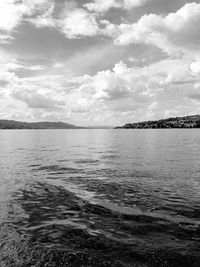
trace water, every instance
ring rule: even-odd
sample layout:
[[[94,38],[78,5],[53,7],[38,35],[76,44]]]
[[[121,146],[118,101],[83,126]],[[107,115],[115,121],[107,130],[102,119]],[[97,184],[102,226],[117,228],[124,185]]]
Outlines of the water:
[[[200,133],[198,129],[184,130],[175,130],[4,130],[0,131],[0,263],[1,267],[32,266],[40,267],[47,266],[140,266],[145,267],[158,266],[191,267],[200,266]]]

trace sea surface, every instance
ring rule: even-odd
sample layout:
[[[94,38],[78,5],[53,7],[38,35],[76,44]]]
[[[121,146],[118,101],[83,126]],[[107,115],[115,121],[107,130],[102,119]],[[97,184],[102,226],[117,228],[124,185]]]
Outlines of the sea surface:
[[[196,129],[131,130],[90,130],[0,130],[0,267],[26,267],[95,266],[188,267],[200,267],[200,130]]]

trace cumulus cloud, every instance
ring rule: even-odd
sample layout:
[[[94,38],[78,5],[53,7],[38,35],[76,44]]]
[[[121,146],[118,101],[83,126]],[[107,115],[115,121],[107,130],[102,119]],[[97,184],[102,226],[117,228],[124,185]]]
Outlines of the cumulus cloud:
[[[77,7],[76,2],[68,1],[70,2],[65,3],[64,8],[61,12],[57,12],[57,15],[54,14],[56,2],[50,2],[47,6],[46,2],[46,10],[40,10],[40,14],[36,16],[27,19],[25,20],[33,24],[38,28],[45,28],[43,27],[55,28],[59,31],[63,33],[69,39],[78,38],[82,36],[93,36],[98,34],[100,32],[98,23],[96,19],[97,18],[96,14],[92,13],[85,9]]]
[[[14,29],[19,25],[20,25],[26,16],[31,16],[35,14],[37,12],[44,12],[46,11],[46,7],[50,4],[48,0],[26,0],[28,1],[20,0],[2,0],[4,1],[0,1],[0,30],[7,32],[11,32]]]
[[[115,43],[121,45],[128,45],[132,43],[141,43],[152,44],[158,47],[169,54],[180,53],[199,53],[200,37],[199,25],[200,23],[200,4],[194,3],[188,3],[177,11],[177,12],[169,14],[165,16],[153,14],[145,15],[136,23],[132,24],[122,24],[117,27],[119,31],[118,37],[115,39]]]
[[[164,59],[149,66],[139,67],[131,67],[121,61],[114,66],[112,70],[101,71],[94,75],[72,76],[47,75],[42,74],[35,76],[23,78],[16,77],[10,70],[7,70],[7,79],[4,73],[0,78],[1,82],[6,83],[1,90],[1,105],[0,111],[8,110],[3,105],[3,101],[10,105],[15,105],[10,110],[17,109],[18,114],[27,113],[32,120],[41,119],[73,119],[79,124],[90,124],[96,123],[116,125],[120,123],[134,120],[134,118],[143,120],[154,117],[161,117],[173,114],[185,114],[190,111],[196,110],[199,103],[199,92],[200,77],[196,75],[194,76],[190,67],[192,62],[188,59]],[[11,115],[15,113],[10,112]]]
[[[85,4],[85,6],[86,8],[91,11],[100,12],[100,13],[109,11],[112,8],[120,9],[118,8],[128,9],[138,7],[145,4],[145,3],[150,0],[93,0],[95,1]]]
[[[193,77],[189,67],[190,65],[190,60],[174,59],[168,59],[153,64],[147,67],[128,67],[123,61],[116,64],[112,71],[103,71],[98,73],[94,76],[87,76],[82,82],[82,84],[76,92],[76,99],[79,99],[80,94],[82,99],[85,99],[84,106],[86,110],[86,104],[88,99],[94,103],[99,110],[106,110],[110,112],[122,112],[120,115],[121,119],[123,114],[140,114],[142,119],[154,116],[162,117],[166,115],[164,111],[169,110],[172,114],[172,110],[179,106],[179,114],[181,114],[181,109],[180,104],[192,107],[194,108],[194,104],[188,102],[188,99],[194,100],[196,90],[195,92],[191,90],[195,85],[197,81]],[[187,110],[182,108],[184,115]]]
[[[22,2],[18,4],[16,0],[6,0],[0,2],[0,29],[2,30],[9,31],[16,27],[21,21],[23,15],[27,13],[27,8]]]
[[[101,23],[99,24],[98,20],[99,16],[98,12],[104,12],[108,11],[111,7],[127,9],[142,5],[149,0],[95,0],[94,2],[90,2],[84,5],[83,4],[84,8],[77,7],[76,2],[70,1],[65,4],[64,11],[55,12],[56,1],[52,0],[48,1],[49,0],[4,0],[0,2],[0,30],[9,33],[12,31],[23,22],[25,21],[29,22],[33,24],[38,28],[49,27],[53,27],[65,34],[67,38],[77,38],[81,36],[94,36],[105,32],[101,29],[100,30]],[[10,38],[10,34],[1,34],[0,39],[1,43],[8,42]],[[106,25],[108,31],[110,27]]]
[[[109,22],[110,14],[103,14],[112,8],[121,8],[126,9],[144,4],[144,1],[125,1],[120,0],[94,1],[80,7],[72,2],[67,2],[62,11],[54,8],[53,1],[37,0],[18,1],[12,0],[5,0],[5,3],[13,8],[13,22],[7,27],[5,21],[0,22],[0,29],[2,33],[0,39],[3,43],[9,41],[10,33],[25,20],[33,24],[38,28],[45,27],[54,27],[70,39],[90,36],[103,35],[111,36],[120,47],[114,47],[112,41],[107,43],[101,37],[101,44],[96,41],[95,45],[89,44],[88,48],[77,52],[59,61],[58,57],[52,59],[53,64],[43,61],[20,59],[20,57],[0,49],[0,115],[9,118],[28,118],[32,120],[40,119],[67,120],[73,120],[78,124],[108,124],[115,125],[130,121],[181,115],[200,112],[199,102],[200,96],[199,92],[200,86],[200,57],[199,53],[200,35],[198,28],[200,20],[200,5],[196,3],[191,3],[184,6],[176,12],[165,15],[152,14],[144,15],[134,24],[124,23],[120,25],[116,25]],[[130,46],[129,50],[119,57],[120,49],[125,50],[121,45],[146,44],[146,46]],[[154,59],[150,49],[158,50],[154,46],[158,47],[166,53],[159,52]],[[145,57],[146,53],[151,55],[151,60]],[[136,51],[142,51],[142,55],[138,56]],[[88,76],[84,73],[93,73]],[[139,65],[138,60],[143,62]],[[131,52],[132,47],[135,52]]]
[[[200,61],[194,61],[190,64],[190,68],[193,75],[199,75],[200,73]]]
[[[16,99],[25,102],[29,108],[40,109],[49,109],[51,110],[58,109],[66,104],[65,103],[65,102],[61,100],[55,99],[52,95],[52,97],[49,96],[43,92],[39,92],[38,90],[34,91],[36,90],[24,89],[26,90],[16,90],[12,92],[11,96]],[[29,87],[30,89],[30,84]]]
[[[1,30],[10,34],[0,34],[0,42],[3,43],[8,42],[11,38],[11,32],[24,21],[34,24],[37,28],[52,27],[65,34],[66,37],[70,39],[74,38],[78,38],[82,36],[94,36],[98,34],[108,34],[109,30],[111,36],[116,27],[110,25],[109,22],[105,24],[105,20],[99,21],[99,12],[107,12],[111,7],[128,9],[134,7],[144,4],[147,0],[111,0],[101,1],[97,0],[84,5],[85,8],[77,7],[76,2],[70,1],[66,3],[63,11],[55,11],[56,2],[52,0],[26,0],[28,1],[20,0],[5,0],[0,2],[0,30]]]
[[[79,8],[75,8],[70,10],[66,9],[62,16],[62,18],[58,23],[62,32],[70,39],[77,38],[81,36],[93,36],[98,34],[99,30],[98,24],[96,20],[96,15],[91,13],[90,13],[84,9]]]
[[[94,2],[92,2],[85,4],[85,6],[88,10],[98,12],[106,12],[111,8],[120,8],[120,3],[118,1],[114,0],[94,0]]]

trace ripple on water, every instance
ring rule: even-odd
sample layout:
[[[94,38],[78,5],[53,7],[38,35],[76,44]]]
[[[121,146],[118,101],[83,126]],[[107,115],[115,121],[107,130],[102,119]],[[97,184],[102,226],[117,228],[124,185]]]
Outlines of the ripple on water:
[[[200,234],[199,173],[199,159],[195,144],[200,141],[199,136],[192,131],[187,138],[197,140],[185,151],[184,145],[176,146],[186,132],[179,131],[179,137],[167,138],[172,132],[152,132],[153,136],[140,131],[124,131],[120,137],[123,142],[119,142],[120,131],[115,133],[116,137],[108,131],[97,137],[95,131],[95,138],[86,133],[84,142],[80,141],[80,136],[75,136],[79,131],[69,135],[69,131],[63,131],[63,137],[54,135],[56,131],[48,135],[42,131],[37,131],[39,144],[31,140],[17,139],[12,144],[13,148],[1,147],[0,159],[3,164],[1,168],[1,189],[2,195],[0,229],[0,266],[4,267],[85,266],[186,267],[200,267]],[[162,141],[165,133],[166,142]],[[25,150],[16,150],[21,147]]]
[[[95,245],[99,249],[101,248],[104,252],[104,257],[110,255],[105,252],[105,248],[114,255],[116,250],[124,254],[124,264],[128,264],[135,257],[142,263],[147,256],[153,261],[155,256],[159,257],[159,261],[176,262],[177,266],[187,266],[186,263],[190,262],[192,258],[198,259],[199,255],[199,230],[200,221],[195,220],[182,217],[171,216],[156,212],[145,212],[137,207],[120,206],[108,200],[99,200],[94,193],[88,198],[89,193],[74,185],[58,186],[41,183],[37,183],[31,190],[22,190],[21,198],[17,198],[25,212],[28,216],[21,221],[19,216],[19,221],[15,224],[18,230],[24,234],[28,234],[30,242],[33,246],[42,245],[45,247],[53,248],[60,246],[70,247],[74,252],[79,253],[83,250],[89,249],[94,249],[96,254]],[[188,251],[189,246],[192,250]],[[184,251],[185,255],[181,256]]]
[[[77,174],[84,171],[83,169],[70,167],[64,167],[57,165],[44,165],[46,166],[41,166],[37,168],[34,168],[31,170],[35,172],[44,171],[48,173],[55,173],[53,174],[59,173],[57,174],[64,173],[73,173]],[[33,166],[31,167],[35,167],[37,166]]]

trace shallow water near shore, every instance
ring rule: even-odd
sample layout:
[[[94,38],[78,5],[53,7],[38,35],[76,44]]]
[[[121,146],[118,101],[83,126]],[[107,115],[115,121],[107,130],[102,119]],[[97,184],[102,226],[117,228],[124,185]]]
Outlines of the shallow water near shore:
[[[180,130],[83,130],[0,130],[0,266],[4,267],[27,266],[127,266],[136,266],[149,267],[154,266],[191,267],[200,266],[200,129]]]

